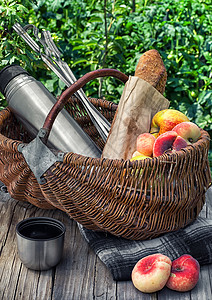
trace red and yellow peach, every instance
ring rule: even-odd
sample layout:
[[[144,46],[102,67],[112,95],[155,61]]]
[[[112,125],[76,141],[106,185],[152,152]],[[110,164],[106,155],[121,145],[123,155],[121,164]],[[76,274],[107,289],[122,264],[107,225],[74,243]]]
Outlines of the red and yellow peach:
[[[176,259],[172,262],[171,272],[168,280],[166,284],[167,287],[173,290],[183,292],[189,291],[195,287],[198,281],[199,277],[200,267],[198,261],[190,255],[186,254],[185,254],[180,257]]]
[[[182,122],[189,122],[189,120],[187,116],[186,116],[181,112],[177,110],[171,109],[164,109],[166,110],[162,110],[155,114],[152,120],[151,124],[151,128],[150,133],[154,134],[158,133],[158,135],[163,134],[164,132],[172,130],[176,125]]]
[[[156,254],[150,255],[143,258],[137,262],[133,269],[132,274],[132,281],[134,285],[138,290],[143,292],[146,293],[152,293],[160,290],[165,286],[168,279],[170,275],[171,267],[171,263],[172,265],[170,258],[162,254],[158,253]]]

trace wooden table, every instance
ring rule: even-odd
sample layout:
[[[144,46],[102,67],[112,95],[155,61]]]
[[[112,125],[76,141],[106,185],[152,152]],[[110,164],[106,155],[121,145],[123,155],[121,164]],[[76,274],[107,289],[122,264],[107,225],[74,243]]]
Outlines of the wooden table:
[[[208,300],[212,299],[212,264],[203,266],[201,268],[200,278],[197,285],[192,291],[184,293],[174,292],[165,287],[161,292],[150,294],[144,294],[135,289],[131,281],[114,281],[109,271],[89,247],[80,234],[75,221],[71,220],[66,214],[58,210],[41,210],[28,203],[21,202],[11,199],[10,194],[0,191],[0,222],[1,226],[0,235],[0,299],[8,300],[12,299],[22,300],[20,299],[32,300],[30,299],[45,300],[51,299],[58,300],[89,300],[93,299],[104,300],[102,299],[137,300],[142,299],[147,300],[154,299],[169,300],[188,299],[199,300]],[[16,224],[23,219],[35,216],[47,216],[56,218],[62,221],[66,226],[65,246],[63,258],[56,268],[46,271],[32,271],[23,266],[18,257],[17,251],[15,231]],[[200,215],[212,218],[212,187],[207,192],[206,199],[206,203]]]

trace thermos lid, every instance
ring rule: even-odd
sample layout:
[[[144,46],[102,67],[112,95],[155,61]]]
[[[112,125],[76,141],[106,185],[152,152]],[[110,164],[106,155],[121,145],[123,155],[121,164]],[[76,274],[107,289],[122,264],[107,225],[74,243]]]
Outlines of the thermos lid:
[[[10,81],[15,77],[21,74],[28,74],[28,72],[18,65],[11,65],[4,67],[0,72],[0,91],[4,96],[4,92],[5,88]]]

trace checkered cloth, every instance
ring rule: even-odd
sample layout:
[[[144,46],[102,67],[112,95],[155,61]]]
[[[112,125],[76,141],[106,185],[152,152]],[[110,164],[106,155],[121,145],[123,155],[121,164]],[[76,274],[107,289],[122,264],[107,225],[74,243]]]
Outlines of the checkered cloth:
[[[184,254],[190,254],[199,261],[200,265],[212,263],[212,219],[208,219],[200,217],[190,225],[175,232],[165,234],[155,239],[142,241],[137,241],[127,240],[123,238],[116,237],[110,234],[101,232],[95,232],[82,227],[80,224],[78,225],[81,233],[90,246],[101,260],[108,267],[112,274],[114,280],[130,280],[132,270],[137,261],[145,256],[157,253],[161,253],[168,256],[172,260]]]

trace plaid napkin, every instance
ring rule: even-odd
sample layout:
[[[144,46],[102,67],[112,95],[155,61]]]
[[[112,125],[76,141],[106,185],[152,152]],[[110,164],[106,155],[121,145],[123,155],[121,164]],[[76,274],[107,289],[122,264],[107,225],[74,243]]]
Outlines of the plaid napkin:
[[[168,256],[172,260],[184,254],[189,254],[196,258],[200,264],[200,265],[212,263],[212,219],[207,219],[199,216],[192,224],[175,232],[165,234],[155,239],[142,241],[134,241],[116,237],[108,233],[96,232],[87,229],[78,224],[81,233],[90,246],[101,260],[108,267],[112,274],[114,280],[131,280],[131,273],[134,266],[138,260],[148,255],[156,253],[161,253]]]

